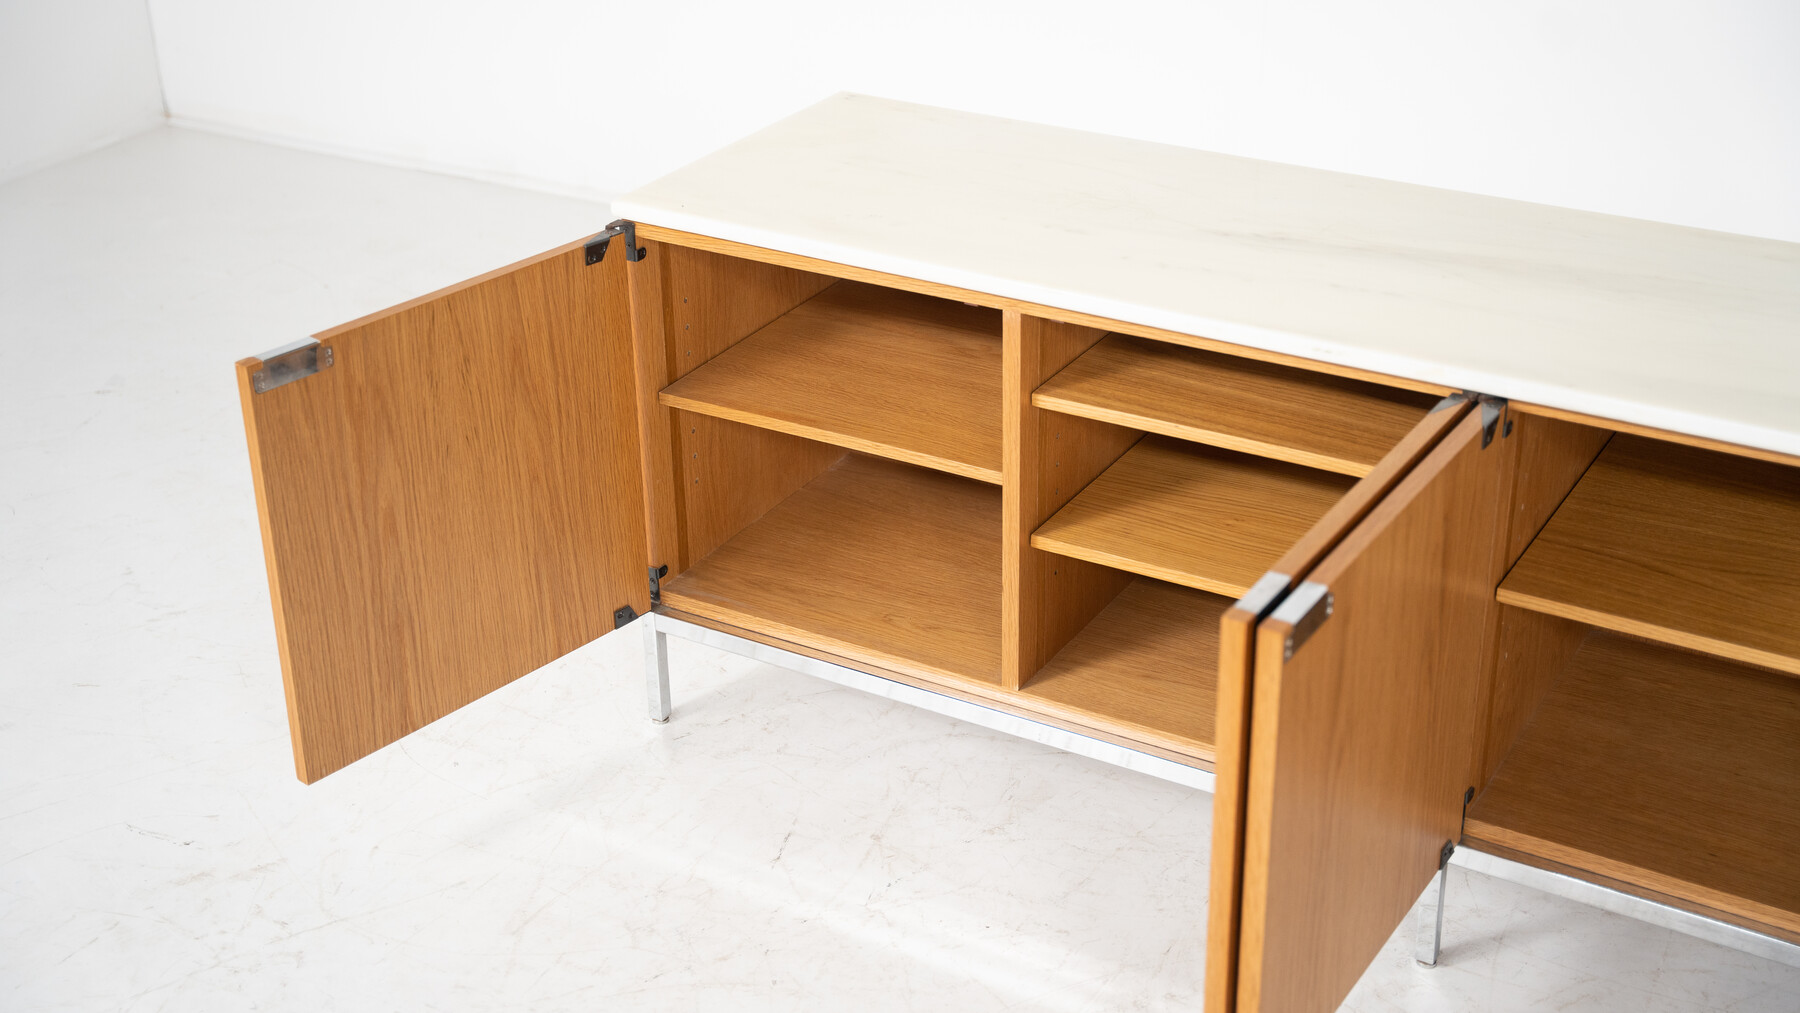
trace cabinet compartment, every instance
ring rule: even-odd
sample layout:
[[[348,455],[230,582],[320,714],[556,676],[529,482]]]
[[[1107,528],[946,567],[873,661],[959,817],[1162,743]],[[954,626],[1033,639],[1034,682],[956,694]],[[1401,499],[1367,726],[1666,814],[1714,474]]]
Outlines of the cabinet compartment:
[[[1121,334],[1109,334],[1034,392],[1031,402],[1038,407],[1241,452],[1358,477],[1368,474],[1379,460],[1416,425],[1438,398],[1430,395]]]
[[[1033,533],[1033,547],[1236,598],[1240,596],[1356,482],[1350,477],[1154,435],[1145,436]]]
[[[1800,469],[1623,434],[1615,436],[1498,589],[1500,602],[1800,675],[1800,517]]]
[[[657,396],[661,405],[762,427],[995,484],[1001,481],[1001,376],[1000,311],[858,282],[838,281],[680,377]]]
[[[1493,775],[1468,812],[1465,841],[1508,857],[1562,871],[1800,943],[1800,680],[1800,520],[1800,469],[1627,434],[1615,434],[1495,590],[1502,612],[1488,751]]]
[[[1484,850],[1569,872],[1800,943],[1800,682],[1763,670],[1603,631],[1588,632],[1499,767],[1496,776],[1469,811],[1463,839]]]
[[[1000,493],[993,486],[863,454],[851,452],[663,586],[662,602],[677,609],[880,667],[937,680],[993,686],[999,683],[1000,615]]]
[[[1220,618],[1233,602],[1230,598],[1140,576],[1133,580],[1022,688],[1024,697],[1110,727],[1210,767],[1215,757],[1214,738],[1217,694]]]

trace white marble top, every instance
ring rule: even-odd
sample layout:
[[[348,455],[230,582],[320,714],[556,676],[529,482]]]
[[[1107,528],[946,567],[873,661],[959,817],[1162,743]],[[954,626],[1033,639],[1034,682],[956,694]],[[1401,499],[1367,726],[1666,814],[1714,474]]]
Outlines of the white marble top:
[[[1800,454],[1800,244],[1681,227],[1266,162],[853,95],[840,94],[628,194],[613,207],[632,220],[1107,317],[1793,454]]]

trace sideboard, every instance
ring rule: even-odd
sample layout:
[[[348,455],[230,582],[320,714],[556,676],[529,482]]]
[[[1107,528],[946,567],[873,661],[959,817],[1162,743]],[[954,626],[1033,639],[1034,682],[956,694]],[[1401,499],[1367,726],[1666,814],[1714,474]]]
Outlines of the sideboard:
[[[1794,944],[1800,929],[1800,245],[1533,205],[842,94],[627,195],[603,232],[237,364],[297,769],[310,783],[595,638],[634,621],[649,633],[651,717],[669,717],[668,668],[656,647],[670,631],[713,637],[1189,772],[1214,790],[1206,1006],[1215,1012],[1332,1010],[1460,846]]]

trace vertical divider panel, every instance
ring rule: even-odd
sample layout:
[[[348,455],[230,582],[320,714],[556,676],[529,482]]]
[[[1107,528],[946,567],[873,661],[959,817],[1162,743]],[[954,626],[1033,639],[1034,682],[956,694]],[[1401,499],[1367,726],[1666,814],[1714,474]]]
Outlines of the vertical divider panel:
[[[1041,319],[1007,309],[1003,315],[1003,413],[1002,687],[1018,690],[1131,581],[1130,574],[1032,548],[1029,541],[1034,530],[1125,452],[1142,435],[1133,430],[1037,408],[1030,403],[1033,390],[1105,336],[1103,330]]]

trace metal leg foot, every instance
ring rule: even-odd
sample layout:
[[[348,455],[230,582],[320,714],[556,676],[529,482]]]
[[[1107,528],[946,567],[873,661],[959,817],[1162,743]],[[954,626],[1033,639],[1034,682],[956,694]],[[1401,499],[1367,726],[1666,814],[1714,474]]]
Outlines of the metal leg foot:
[[[1446,861],[1442,862],[1416,909],[1415,942],[1415,958],[1420,965],[1430,967],[1437,965],[1441,949],[1445,889],[1447,882],[1448,868],[1446,851]]]
[[[659,723],[668,721],[671,713],[671,703],[669,673],[667,653],[667,635],[656,626],[656,616],[651,612],[640,619],[644,627],[649,714],[651,720]]]

